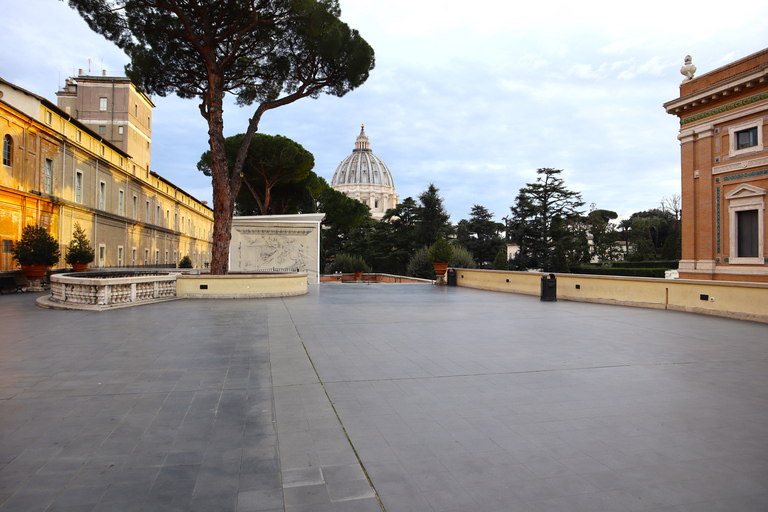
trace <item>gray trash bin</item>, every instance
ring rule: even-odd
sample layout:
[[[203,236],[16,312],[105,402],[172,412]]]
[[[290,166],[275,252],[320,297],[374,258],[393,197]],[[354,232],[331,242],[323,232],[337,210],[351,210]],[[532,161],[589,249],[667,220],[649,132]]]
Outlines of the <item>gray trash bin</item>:
[[[447,272],[447,285],[450,286],[457,286],[457,273],[456,269],[449,269]]]
[[[554,274],[546,274],[541,277],[541,294],[540,301],[556,301],[557,286],[556,277]]]

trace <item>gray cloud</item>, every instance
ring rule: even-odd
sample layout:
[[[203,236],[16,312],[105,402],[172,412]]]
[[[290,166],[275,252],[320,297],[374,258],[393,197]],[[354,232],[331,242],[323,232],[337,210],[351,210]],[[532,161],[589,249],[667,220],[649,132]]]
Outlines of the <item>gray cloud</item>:
[[[454,221],[467,217],[473,204],[483,204],[499,218],[507,214],[519,188],[535,178],[536,167],[564,168],[567,185],[582,192],[586,202],[624,214],[657,206],[661,197],[679,193],[679,152],[677,119],[665,113],[661,104],[678,96],[679,69],[686,54],[692,54],[700,74],[764,48],[768,26],[768,6],[752,5],[748,16],[719,17],[715,28],[700,2],[679,2],[628,14],[613,3],[591,2],[576,9],[573,3],[553,2],[543,14],[538,6],[486,0],[469,7],[465,2],[341,0],[344,20],[360,31],[376,50],[377,65],[368,82],[343,98],[305,99],[264,115],[260,128],[262,132],[289,136],[306,147],[316,158],[316,172],[329,181],[338,163],[352,151],[361,123],[365,123],[373,151],[390,166],[400,197],[416,196],[432,182],[438,186]],[[65,3],[46,0],[12,0],[0,37],[0,76],[51,100],[64,78],[91,64],[93,73],[119,73],[128,60],[117,48],[93,33]],[[194,101],[157,97],[153,123],[153,169],[201,199],[210,200],[210,181],[194,167],[207,145],[206,127]],[[229,98],[225,110],[226,135],[242,132],[253,109],[236,107]]]

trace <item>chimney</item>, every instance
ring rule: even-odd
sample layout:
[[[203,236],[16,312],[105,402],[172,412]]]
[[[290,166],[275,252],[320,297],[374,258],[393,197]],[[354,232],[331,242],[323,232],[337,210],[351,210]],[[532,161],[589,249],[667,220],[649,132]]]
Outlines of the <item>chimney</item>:
[[[83,70],[81,67],[78,71],[78,75],[81,76],[83,76]]]
[[[107,76],[107,72],[105,68],[102,73],[104,74],[102,76],[106,77]]]

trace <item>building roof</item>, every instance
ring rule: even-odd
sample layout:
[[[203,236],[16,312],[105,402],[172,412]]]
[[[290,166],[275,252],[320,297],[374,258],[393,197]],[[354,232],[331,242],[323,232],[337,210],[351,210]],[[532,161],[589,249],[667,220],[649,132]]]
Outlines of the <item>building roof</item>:
[[[740,97],[764,85],[768,79],[768,48],[689,80],[685,80],[680,86],[680,97],[664,103],[664,107],[668,114],[677,115],[687,121],[687,117],[693,112],[708,108],[710,104],[726,101],[731,97]],[[754,98],[754,101],[764,100],[764,97]],[[731,110],[727,105],[722,109]],[[742,106],[742,102],[734,106]]]
[[[67,120],[67,122],[75,126],[114,151],[130,160],[130,155],[103,137],[81,122],[75,117],[61,109],[54,103],[43,97],[16,85],[0,77],[0,84],[3,84],[38,101],[48,109]],[[40,122],[40,112],[28,112],[22,109],[22,106],[12,103],[3,101],[7,104],[18,111],[22,112],[37,122]],[[54,128],[49,126],[48,128],[54,131],[59,132]]]
[[[365,133],[363,126],[355,144],[353,152],[342,161],[337,168],[331,180],[331,186],[337,186],[347,184],[377,184],[394,188],[394,181],[388,168],[384,162],[371,151],[368,137]]]

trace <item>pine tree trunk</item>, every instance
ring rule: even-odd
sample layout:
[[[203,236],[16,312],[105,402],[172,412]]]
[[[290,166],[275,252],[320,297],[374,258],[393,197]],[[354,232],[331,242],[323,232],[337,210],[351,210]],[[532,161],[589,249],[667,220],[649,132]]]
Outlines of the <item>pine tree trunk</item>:
[[[214,212],[214,224],[212,248],[211,275],[225,275],[228,271],[229,247],[231,239],[232,219],[234,208],[234,197],[231,180],[230,171],[227,164],[223,132],[223,117],[222,90],[220,80],[211,80],[206,99],[209,130],[209,141],[212,159],[212,177]]]

